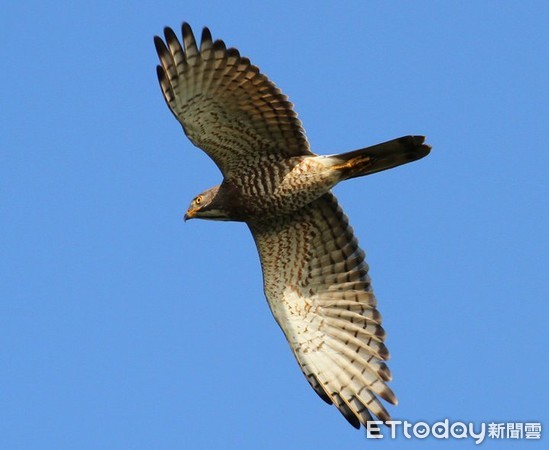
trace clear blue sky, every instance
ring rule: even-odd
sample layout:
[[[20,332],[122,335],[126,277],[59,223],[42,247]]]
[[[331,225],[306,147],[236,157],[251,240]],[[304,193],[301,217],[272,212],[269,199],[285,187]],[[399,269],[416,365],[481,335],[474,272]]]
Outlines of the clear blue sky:
[[[482,422],[539,421],[548,426],[548,247],[549,3],[540,1],[390,2],[260,2],[229,1],[56,2],[4,2],[0,16],[1,87],[0,132],[0,447],[4,449],[235,449],[432,448],[435,440],[369,442],[309,388],[269,310],[263,295],[258,257],[248,229],[242,224],[181,220],[192,196],[220,181],[220,174],[207,156],[191,145],[165,105],[156,81],[153,35],[186,19],[197,31],[204,25],[259,66],[293,101],[316,153],[342,152],[408,134],[425,134],[434,150],[422,161],[341,185],[335,189],[365,250],[387,332],[394,389],[401,403],[389,410],[396,419],[435,421],[445,419]],[[518,448],[514,441],[483,443],[486,448]],[[445,447],[474,447],[474,443],[452,440]],[[528,448],[542,448],[544,443],[528,442]]]

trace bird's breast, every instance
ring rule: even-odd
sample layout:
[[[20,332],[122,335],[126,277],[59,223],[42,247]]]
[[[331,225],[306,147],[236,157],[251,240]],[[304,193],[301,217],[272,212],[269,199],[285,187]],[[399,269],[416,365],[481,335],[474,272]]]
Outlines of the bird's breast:
[[[231,194],[233,201],[239,212],[244,214],[246,220],[286,214],[301,208],[328,192],[339,180],[338,174],[331,170],[324,157],[314,156],[299,156],[284,161],[267,163],[241,172],[234,179],[226,181],[230,186]]]

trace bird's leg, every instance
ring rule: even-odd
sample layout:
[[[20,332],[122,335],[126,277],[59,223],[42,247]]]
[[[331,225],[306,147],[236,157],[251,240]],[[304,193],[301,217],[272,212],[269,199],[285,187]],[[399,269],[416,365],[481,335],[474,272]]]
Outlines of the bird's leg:
[[[332,170],[343,171],[344,173],[344,178],[351,178],[359,175],[368,172],[373,165],[375,160],[372,156],[366,155],[359,155],[350,159],[343,162],[343,163],[332,166]]]

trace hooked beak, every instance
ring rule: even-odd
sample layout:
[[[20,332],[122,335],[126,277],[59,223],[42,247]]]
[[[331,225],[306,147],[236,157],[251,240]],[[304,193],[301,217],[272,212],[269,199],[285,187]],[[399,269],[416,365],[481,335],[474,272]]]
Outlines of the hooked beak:
[[[188,220],[193,218],[194,217],[196,213],[196,209],[188,209],[184,216],[184,221],[186,222]]]

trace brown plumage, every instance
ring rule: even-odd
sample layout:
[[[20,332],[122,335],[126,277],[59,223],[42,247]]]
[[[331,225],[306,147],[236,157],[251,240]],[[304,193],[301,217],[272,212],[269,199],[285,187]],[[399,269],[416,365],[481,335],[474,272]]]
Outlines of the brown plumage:
[[[346,217],[330,190],[340,181],[385,170],[426,156],[430,150],[422,136],[407,136],[381,144],[339,155],[319,156],[311,152],[304,132],[291,103],[273,83],[235,49],[227,49],[221,40],[213,41],[208,29],[204,28],[199,49],[189,24],[182,25],[183,47],[170,27],[165,29],[165,41],[155,36],[155,45],[162,65],[156,68],[161,88],[167,104],[192,142],[212,158],[223,174],[223,182],[194,198],[184,218],[243,221],[249,226],[259,251],[264,279],[264,289],[269,305],[309,383],[322,399],[335,405],[350,423],[357,428],[372,419],[372,414],[383,420],[391,419],[380,399],[396,404],[396,397],[386,384],[392,377],[384,361],[390,356],[384,344],[385,336],[364,257]]]

